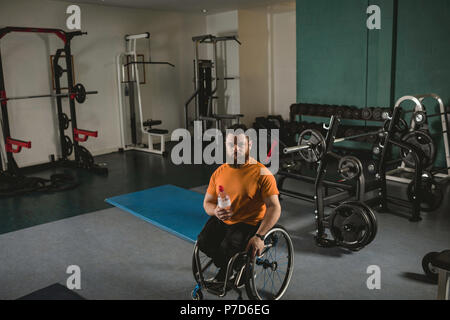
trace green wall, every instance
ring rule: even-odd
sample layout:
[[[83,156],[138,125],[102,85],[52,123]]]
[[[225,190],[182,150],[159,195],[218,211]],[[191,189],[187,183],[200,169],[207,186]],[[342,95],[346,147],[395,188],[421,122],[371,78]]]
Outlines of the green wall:
[[[354,105],[359,107],[374,106],[389,107],[391,98],[391,90],[395,100],[406,94],[435,93],[441,96],[446,104],[450,104],[450,44],[448,37],[450,26],[450,0],[398,0],[397,54],[396,59],[392,58],[394,0],[296,0],[297,26],[297,102],[331,104]],[[367,16],[366,9],[370,4],[377,4],[381,10],[381,30],[367,30],[366,25]],[[445,159],[441,135],[440,134],[438,159],[436,165],[444,165]],[[439,119],[435,117],[431,124],[434,130],[440,130]],[[395,83],[392,83],[392,62],[396,63],[395,74]],[[434,111],[436,107],[432,104],[426,104],[428,110]],[[313,118],[313,122],[320,118]]]

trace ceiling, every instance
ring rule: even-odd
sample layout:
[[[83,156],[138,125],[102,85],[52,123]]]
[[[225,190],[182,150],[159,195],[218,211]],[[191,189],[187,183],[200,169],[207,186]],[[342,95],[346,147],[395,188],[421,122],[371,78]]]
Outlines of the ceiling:
[[[87,4],[96,4],[110,6],[114,6],[132,8],[141,8],[168,11],[179,11],[197,13],[201,13],[203,9],[207,9],[207,13],[213,13],[222,12],[259,6],[270,5],[284,2],[288,2],[285,0],[75,0],[70,3]],[[68,1],[66,0],[56,0],[59,1]]]

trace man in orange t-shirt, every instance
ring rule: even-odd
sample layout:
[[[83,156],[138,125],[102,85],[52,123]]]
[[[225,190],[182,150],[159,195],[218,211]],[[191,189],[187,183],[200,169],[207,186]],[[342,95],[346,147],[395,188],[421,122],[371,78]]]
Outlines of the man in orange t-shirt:
[[[252,256],[259,255],[264,248],[264,236],[277,222],[281,213],[281,208],[278,197],[279,193],[275,178],[265,166],[249,156],[252,143],[244,133],[247,128],[243,125],[234,125],[229,128],[235,131],[226,135],[226,150],[228,163],[222,165],[212,174],[207,192],[204,199],[204,208],[207,214],[211,217],[207,222],[198,237],[197,243],[200,250],[213,259],[214,264],[220,269],[214,280],[218,282],[223,282],[225,278],[226,268],[229,260],[237,253],[246,250],[250,252]],[[217,206],[219,190],[219,185],[223,187],[231,201],[231,208],[227,210]],[[245,163],[238,161],[238,159],[245,159]]]

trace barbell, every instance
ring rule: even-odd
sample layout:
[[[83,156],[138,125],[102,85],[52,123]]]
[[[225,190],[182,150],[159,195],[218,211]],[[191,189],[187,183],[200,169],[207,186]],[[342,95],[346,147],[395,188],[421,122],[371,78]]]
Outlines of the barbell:
[[[425,123],[427,118],[428,118],[445,115],[449,115],[450,111],[436,113],[432,114],[428,114],[424,111],[421,111],[409,110],[407,111],[403,111],[404,114],[411,113],[413,113],[413,118],[415,123],[420,125]],[[385,119],[389,119],[390,115],[390,112],[385,111],[384,113],[383,111],[382,118]],[[447,111],[448,107],[446,107]]]
[[[322,134],[318,131],[313,129],[305,129],[300,135],[298,139],[298,145],[296,146],[284,148],[283,151],[284,154],[288,154],[292,153],[299,152],[300,156],[306,161],[311,163],[319,161],[323,157],[324,153],[327,148],[325,139]],[[362,137],[376,135],[385,135],[385,129],[380,129],[380,130],[358,134],[351,136],[339,138],[334,140],[335,143],[356,139]]]
[[[5,101],[13,100],[30,99],[38,98],[53,97],[68,97],[71,99],[75,99],[79,104],[84,103],[85,99],[86,99],[86,95],[91,94],[96,94],[99,92],[97,91],[86,91],[84,86],[82,84],[78,83],[73,87],[73,91],[68,93],[52,94],[33,95],[25,96],[8,97],[4,96],[4,95],[0,97],[0,102],[2,103]]]

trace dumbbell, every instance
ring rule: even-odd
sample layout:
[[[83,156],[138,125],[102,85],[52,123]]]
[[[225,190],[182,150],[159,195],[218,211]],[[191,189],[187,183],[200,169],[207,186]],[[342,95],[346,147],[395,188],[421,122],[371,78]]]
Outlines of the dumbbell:
[[[351,107],[352,109],[352,117],[353,119],[357,119],[357,120],[361,118],[361,110],[359,108],[355,107]]]
[[[345,119],[352,119],[353,117],[353,111],[352,107],[347,107],[349,106],[345,107],[345,110],[343,115]]]
[[[298,114],[303,115],[307,115],[309,111],[309,109],[308,104],[302,103],[301,102],[298,106]]]
[[[366,120],[371,120],[373,113],[373,108],[371,107],[365,107],[367,108],[363,108],[361,112],[361,119]]]
[[[383,119],[383,109],[379,107],[375,107],[374,109],[373,107],[372,116],[373,120],[378,121],[384,120]]]
[[[338,117],[343,118],[344,116],[345,110],[346,112],[346,107],[344,106],[338,106],[335,111],[335,113]]]
[[[318,115],[322,117],[326,117],[327,115],[327,105],[323,105],[321,104],[317,106],[318,110],[317,115]]]
[[[336,106],[334,105],[326,105],[326,117],[330,117],[335,114],[335,112]]]

